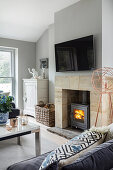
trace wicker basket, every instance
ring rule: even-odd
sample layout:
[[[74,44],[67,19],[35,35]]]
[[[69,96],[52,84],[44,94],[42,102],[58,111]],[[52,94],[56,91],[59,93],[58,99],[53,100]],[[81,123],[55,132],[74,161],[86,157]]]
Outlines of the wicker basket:
[[[41,123],[47,126],[51,127],[55,126],[55,108],[54,104],[45,104],[47,105],[36,105],[35,108],[36,117],[36,121]],[[49,107],[47,106],[49,105]]]

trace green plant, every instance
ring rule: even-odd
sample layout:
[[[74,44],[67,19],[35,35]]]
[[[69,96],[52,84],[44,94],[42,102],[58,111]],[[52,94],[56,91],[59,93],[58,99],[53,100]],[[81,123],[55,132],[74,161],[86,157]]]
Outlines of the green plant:
[[[12,96],[10,96],[0,95],[0,113],[5,113],[10,112],[12,108],[12,104],[11,104],[14,99]]]

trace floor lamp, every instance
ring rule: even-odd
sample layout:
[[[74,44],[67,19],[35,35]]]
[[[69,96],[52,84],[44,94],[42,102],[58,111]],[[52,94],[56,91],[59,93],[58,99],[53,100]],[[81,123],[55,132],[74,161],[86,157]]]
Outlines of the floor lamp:
[[[105,68],[100,68],[93,71],[92,76],[92,85],[95,91],[99,93],[100,94],[99,101],[98,105],[96,118],[95,123],[95,127],[97,124],[98,118],[101,104],[102,100],[102,95],[104,94],[108,94],[109,100],[110,111],[110,115],[111,121],[113,117],[113,113],[112,102],[111,95],[113,92],[113,68],[107,67],[103,67]]]

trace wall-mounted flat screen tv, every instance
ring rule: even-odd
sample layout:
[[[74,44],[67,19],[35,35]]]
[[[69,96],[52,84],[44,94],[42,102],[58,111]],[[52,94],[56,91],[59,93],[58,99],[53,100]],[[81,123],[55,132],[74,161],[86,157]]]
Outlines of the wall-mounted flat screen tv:
[[[69,41],[57,44],[55,44],[55,50],[56,68],[56,72],[74,71],[92,70],[95,68],[95,64],[94,47],[94,40],[93,35],[85,37],[77,39],[76,39]]]

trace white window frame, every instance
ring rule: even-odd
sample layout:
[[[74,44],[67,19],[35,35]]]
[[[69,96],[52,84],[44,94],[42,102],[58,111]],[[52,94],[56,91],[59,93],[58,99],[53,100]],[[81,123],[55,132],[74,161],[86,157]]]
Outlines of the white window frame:
[[[12,80],[12,94],[15,98],[15,49],[3,47],[0,47],[0,51],[7,52],[11,52],[11,76],[9,77],[0,77],[1,78],[11,78]]]

